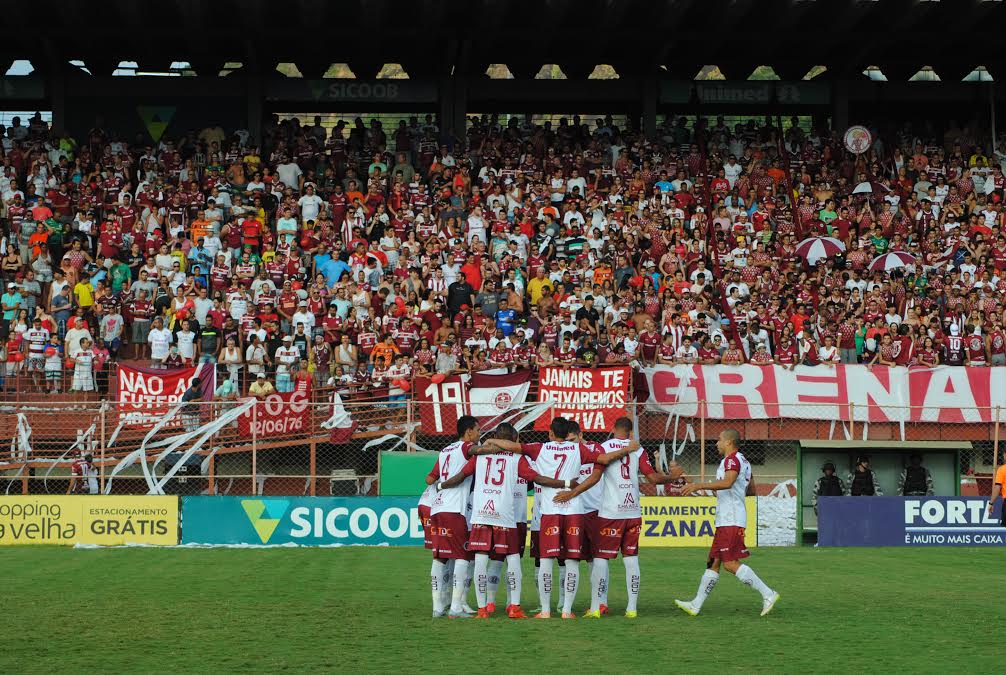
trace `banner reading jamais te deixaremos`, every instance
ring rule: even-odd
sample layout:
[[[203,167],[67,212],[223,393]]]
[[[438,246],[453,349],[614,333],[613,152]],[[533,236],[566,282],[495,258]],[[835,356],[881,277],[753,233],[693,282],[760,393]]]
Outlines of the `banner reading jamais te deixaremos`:
[[[851,415],[856,421],[969,423],[994,421],[996,406],[1006,406],[1006,368],[943,366],[934,368],[872,367],[839,364],[835,366],[797,366],[794,370],[778,365],[756,366],[691,365],[659,366],[644,369],[649,391],[648,405],[650,409],[688,417],[703,415],[715,419],[750,419],[793,418],[848,421]]]
[[[547,430],[553,417],[562,417],[576,421],[584,432],[600,432],[611,431],[617,418],[625,415],[632,370],[627,366],[600,368],[576,368],[542,367],[539,373],[539,402],[553,402],[551,413],[537,417],[534,428],[540,431]]]

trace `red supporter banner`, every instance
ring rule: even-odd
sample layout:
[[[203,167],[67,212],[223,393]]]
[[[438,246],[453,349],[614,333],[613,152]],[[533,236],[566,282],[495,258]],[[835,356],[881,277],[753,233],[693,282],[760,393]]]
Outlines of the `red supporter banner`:
[[[462,380],[460,375],[451,375],[439,382],[434,382],[428,377],[418,377],[414,378],[413,393],[414,399],[418,404],[418,414],[420,425],[420,432],[426,435],[452,435],[456,433],[457,420],[467,413],[466,385]]]
[[[254,433],[255,438],[271,437],[306,433],[310,428],[310,387],[307,380],[299,380],[294,392],[272,393],[238,418],[238,431],[241,436],[251,438]]]
[[[201,379],[202,400],[212,400],[215,389],[215,368],[213,364],[204,364],[187,368],[163,369],[140,367],[124,363],[119,366],[117,373],[117,394],[118,408],[122,416],[122,423],[126,426],[138,426],[154,424],[160,420],[168,410],[176,404],[197,376]]]
[[[660,366],[644,369],[649,388],[648,408],[686,417],[700,417],[700,401],[705,403],[705,417],[715,419],[756,419],[789,418],[873,422],[918,422],[969,423],[994,421],[996,406],[1006,406],[1006,368],[947,366],[932,368],[916,368],[851,365],[799,367],[792,369],[776,365],[688,365]]]
[[[520,413],[521,407],[525,404],[530,386],[531,370],[520,370],[513,373],[496,374],[476,373],[471,376],[451,375],[436,383],[430,377],[415,377],[413,390],[414,400],[419,403],[418,407],[420,430],[425,435],[455,435],[458,417],[468,414],[475,415],[484,426],[491,427]]]
[[[611,432],[616,419],[626,414],[626,406],[632,374],[629,366],[596,369],[547,367],[539,371],[539,402],[554,402],[551,413],[540,416],[535,422],[535,430],[546,431],[552,419],[559,416],[578,422],[583,432]]]

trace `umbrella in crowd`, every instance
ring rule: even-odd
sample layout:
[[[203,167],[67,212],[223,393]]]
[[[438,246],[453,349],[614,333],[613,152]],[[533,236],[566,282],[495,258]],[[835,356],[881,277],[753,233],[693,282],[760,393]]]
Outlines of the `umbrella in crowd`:
[[[907,252],[901,251],[896,251],[881,255],[874,259],[869,266],[869,272],[888,272],[894,269],[901,268],[916,264],[916,257]]]
[[[854,194],[864,194],[881,195],[889,193],[891,190],[882,183],[874,181],[864,181],[855,186],[852,192]]]
[[[845,251],[845,244],[836,238],[830,237],[812,237],[804,240],[799,243],[796,248],[796,253],[805,259],[810,264],[816,264],[819,260],[833,256]]]

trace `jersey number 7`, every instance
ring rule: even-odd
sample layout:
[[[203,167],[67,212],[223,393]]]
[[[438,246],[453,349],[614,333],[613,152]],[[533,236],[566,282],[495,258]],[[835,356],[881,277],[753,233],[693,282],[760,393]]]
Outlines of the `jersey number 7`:
[[[559,464],[554,477],[556,479],[558,479],[567,460],[567,455],[563,453],[555,453],[553,458],[559,460]]]

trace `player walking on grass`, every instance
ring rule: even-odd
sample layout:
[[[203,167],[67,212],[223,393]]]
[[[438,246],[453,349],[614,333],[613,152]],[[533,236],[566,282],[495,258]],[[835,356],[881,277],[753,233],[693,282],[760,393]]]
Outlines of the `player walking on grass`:
[[[581,494],[586,495],[599,488],[598,510],[593,525],[595,532],[591,537],[594,543],[591,576],[591,605],[584,618],[600,618],[606,601],[609,575],[609,560],[615,558],[621,550],[624,564],[628,601],[625,617],[636,618],[641,575],[638,557],[639,538],[641,527],[641,513],[638,475],[641,471],[651,484],[665,484],[677,479],[682,473],[681,468],[674,464],[669,475],[657,471],[652,465],[645,450],[631,440],[632,422],[628,417],[622,417],[615,421],[612,438],[601,444],[602,456],[608,459],[609,463],[573,490],[560,493],[553,498],[558,502],[567,501]]]
[[[767,615],[774,607],[780,596],[763,582],[749,566],[740,562],[750,554],[744,543],[744,532],[747,522],[745,498],[753,489],[751,466],[739,450],[739,432],[729,429],[720,433],[717,443],[717,450],[723,457],[718,468],[715,482],[687,484],[682,491],[682,495],[689,495],[701,490],[715,490],[717,499],[714,541],[710,551],[707,569],[703,575],[694,599],[690,601],[675,600],[677,606],[692,616],[698,615],[706,599],[717,583],[721,566],[734,575],[744,584],[753,588],[761,594],[763,601],[761,616]]]
[[[431,519],[433,561],[431,569],[431,580],[434,617],[443,617],[445,612],[445,590],[451,578],[451,600],[448,615],[452,617],[469,616],[464,607],[467,587],[466,581],[472,556],[467,549],[468,534],[468,522],[466,518],[471,490],[471,477],[465,477],[458,485],[440,490],[436,494],[430,507]],[[446,446],[440,451],[436,464],[426,478],[427,485],[446,480],[458,472],[471,458],[480,434],[477,418],[465,415],[458,419],[457,428],[458,440]],[[449,566],[449,561],[453,561],[453,572]]]
[[[526,486],[529,481],[553,488],[564,488],[568,481],[555,479],[537,474],[527,459],[518,453],[500,450],[490,438],[484,446],[470,451],[473,455],[455,476],[436,485],[439,490],[449,489],[460,485],[471,476],[474,480],[471,526],[468,550],[474,553],[474,575],[478,608],[476,618],[489,618],[488,597],[490,554],[505,556],[507,567],[507,578],[511,601],[507,608],[509,618],[518,619],[527,618],[520,606],[522,579],[520,553],[522,532],[517,523],[518,500],[522,500],[526,511]],[[512,425],[504,423],[496,431],[496,439],[517,442],[517,431]]]

